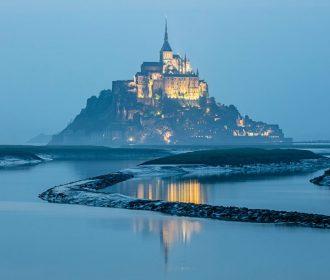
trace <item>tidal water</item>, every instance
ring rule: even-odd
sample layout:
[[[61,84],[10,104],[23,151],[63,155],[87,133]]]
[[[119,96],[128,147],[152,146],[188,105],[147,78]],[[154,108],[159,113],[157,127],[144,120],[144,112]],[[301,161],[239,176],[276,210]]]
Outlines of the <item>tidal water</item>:
[[[325,187],[317,186],[309,182],[310,179],[323,174],[323,171],[310,173],[278,176],[265,176],[259,177],[255,176],[247,177],[238,176],[230,178],[225,178],[218,176],[189,177],[175,176],[170,177],[138,178],[120,183],[102,190],[109,193],[121,193],[125,195],[145,199],[175,201],[203,204],[234,206],[253,208],[263,208],[277,210],[299,211],[303,212],[314,213],[330,214],[330,187]]]
[[[55,161],[31,167],[0,171],[0,279],[179,279],[330,279],[329,255],[330,245],[330,232],[325,230],[268,225],[228,222],[168,216],[150,212],[67,205],[51,204],[40,200],[37,195],[44,190],[55,185],[101,174],[137,165],[137,160],[123,161]],[[330,188],[316,187],[307,181],[316,174],[303,174],[289,177],[275,177],[224,182],[216,178],[166,178],[152,178],[132,181],[120,184],[116,188],[124,193],[140,197],[253,207],[294,210],[330,214]]]

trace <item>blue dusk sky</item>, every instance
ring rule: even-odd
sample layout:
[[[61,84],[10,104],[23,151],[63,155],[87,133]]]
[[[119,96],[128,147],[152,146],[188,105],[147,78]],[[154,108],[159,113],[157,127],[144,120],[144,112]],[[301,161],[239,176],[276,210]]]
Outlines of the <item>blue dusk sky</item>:
[[[213,0],[209,1],[183,0],[152,1],[148,0],[131,1],[89,0],[84,1],[64,0],[1,0],[0,8],[0,144],[23,143],[40,132],[51,134],[58,132],[85,106],[87,98],[111,87],[112,80],[132,78],[142,62],[157,60],[163,38],[165,14],[168,18],[169,40],[173,49],[180,54],[187,53],[194,67],[199,69],[200,74],[209,84],[210,95],[215,96],[218,102],[236,105],[242,114],[247,114],[254,119],[279,124],[287,136],[298,140],[313,139],[330,139],[330,0]]]

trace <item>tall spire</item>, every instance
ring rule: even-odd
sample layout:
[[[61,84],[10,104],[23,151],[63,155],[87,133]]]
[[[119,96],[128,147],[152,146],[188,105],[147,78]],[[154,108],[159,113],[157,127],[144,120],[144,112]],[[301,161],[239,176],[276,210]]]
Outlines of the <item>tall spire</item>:
[[[165,29],[164,42],[167,41],[168,41],[168,37],[167,24],[167,18],[165,18]]]
[[[172,51],[172,50],[168,41],[168,37],[167,22],[167,17],[165,20],[165,29],[164,40],[163,45],[161,49],[161,52],[166,51]]]

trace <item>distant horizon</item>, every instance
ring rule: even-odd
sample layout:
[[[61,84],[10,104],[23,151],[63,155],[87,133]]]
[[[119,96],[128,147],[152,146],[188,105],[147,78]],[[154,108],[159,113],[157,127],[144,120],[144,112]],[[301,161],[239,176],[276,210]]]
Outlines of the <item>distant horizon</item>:
[[[289,143],[270,143],[266,144],[258,143],[252,144],[254,143],[250,144],[208,144],[210,145],[204,144],[206,145],[188,144],[184,145],[182,144],[176,145],[178,144],[161,144],[157,145],[139,144],[127,144],[126,146],[134,147],[134,146],[138,147],[149,146],[151,147],[156,146],[165,146],[163,147],[170,146],[211,146],[209,147],[216,146],[254,146],[252,145],[259,146],[268,146],[266,145],[273,146],[281,145],[286,146],[291,144]],[[330,139],[325,139],[297,140],[293,139],[291,143],[292,144],[330,144]],[[45,146],[49,144],[47,143],[29,142],[40,135],[52,137],[54,135],[50,134],[47,134],[41,133],[23,143],[19,144],[13,144],[16,145],[24,145],[41,146]],[[90,145],[86,145],[77,144],[73,146],[92,146]],[[53,145],[56,146],[69,146],[67,145]],[[0,144],[0,146],[3,145],[12,145],[10,144]],[[94,145],[97,146],[103,146],[105,145]],[[125,145],[121,146],[125,148]],[[107,147],[112,147],[110,146],[105,146]],[[71,146],[73,145],[68,145]]]
[[[210,96],[214,96],[218,102],[228,105],[233,104],[242,112],[255,120],[278,124],[283,130],[286,137],[291,137],[295,141],[330,141],[330,131],[326,129],[330,118],[330,93],[330,82],[327,77],[330,60],[330,41],[326,28],[329,24],[330,3],[323,1],[312,3],[306,0],[289,2],[283,1],[270,1],[265,4],[260,0],[251,1],[247,5],[243,0],[233,3],[229,1],[208,1],[202,7],[195,1],[177,3],[171,0],[153,5],[147,0],[143,0],[137,8],[134,1],[126,0],[122,3],[106,3],[100,0],[77,6],[62,0],[45,3],[40,0],[34,0],[28,3],[14,0],[9,3],[0,3],[0,20],[6,28],[0,28],[2,43],[0,73],[3,77],[0,81],[1,95],[4,101],[0,105],[0,144],[25,144],[32,138],[41,133],[54,135],[61,131],[84,107],[88,98],[111,86],[111,81],[130,78],[138,68],[141,61],[155,61],[162,41],[165,13],[168,19],[171,44],[182,53],[188,52],[193,64],[198,66],[201,76],[207,80],[210,86]],[[148,20],[143,19],[148,13]]]

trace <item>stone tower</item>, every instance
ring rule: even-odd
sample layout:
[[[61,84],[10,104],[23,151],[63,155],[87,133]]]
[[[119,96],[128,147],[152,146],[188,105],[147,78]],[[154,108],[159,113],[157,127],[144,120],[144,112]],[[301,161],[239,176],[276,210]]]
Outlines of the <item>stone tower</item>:
[[[168,40],[167,21],[166,19],[165,24],[165,28],[164,41],[162,47],[160,51],[160,61],[163,65],[167,66],[166,65],[170,64],[173,59],[173,52],[171,47],[168,41]]]

